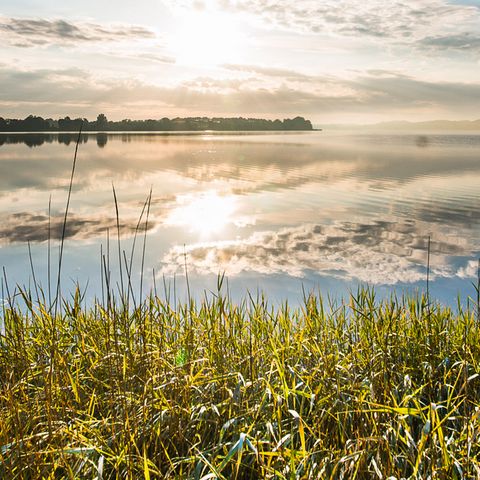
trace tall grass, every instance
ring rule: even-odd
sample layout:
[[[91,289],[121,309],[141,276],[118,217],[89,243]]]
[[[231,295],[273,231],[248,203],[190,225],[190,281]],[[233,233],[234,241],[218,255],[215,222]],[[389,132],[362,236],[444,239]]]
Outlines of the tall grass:
[[[78,289],[56,314],[45,305],[34,301],[30,292],[20,291],[26,309],[12,301],[3,311],[4,330],[0,336],[0,478],[193,478],[206,480],[210,478],[477,478],[479,474],[480,336],[472,309],[455,312],[435,304],[427,306],[426,297],[376,300],[374,290],[359,290],[346,304],[325,307],[320,296],[307,295],[301,308],[293,309],[286,304],[274,309],[262,295],[236,304],[224,294],[220,278],[217,293],[196,304],[193,300],[176,307],[153,294],[133,308],[114,300],[85,307]]]

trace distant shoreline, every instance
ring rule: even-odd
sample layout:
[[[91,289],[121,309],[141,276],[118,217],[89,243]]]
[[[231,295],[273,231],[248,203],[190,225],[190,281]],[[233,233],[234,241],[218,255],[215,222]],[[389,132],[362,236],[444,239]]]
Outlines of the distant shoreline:
[[[293,118],[279,119],[272,120],[257,118],[231,117],[216,117],[212,118],[204,117],[169,118],[138,120],[125,119],[120,121],[109,121],[105,115],[99,114],[94,122],[84,118],[72,119],[68,116],[57,120],[30,115],[24,119],[5,119],[0,117],[0,132],[17,133],[32,133],[77,132],[81,129],[85,132],[174,132],[237,131],[314,131],[311,121],[299,116]]]

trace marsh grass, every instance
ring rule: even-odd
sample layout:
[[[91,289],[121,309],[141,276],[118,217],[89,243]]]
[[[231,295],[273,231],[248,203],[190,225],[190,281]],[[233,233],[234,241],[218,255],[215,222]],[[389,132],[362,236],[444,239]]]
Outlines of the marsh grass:
[[[375,478],[476,478],[479,474],[479,380],[480,338],[473,309],[453,313],[449,308],[427,304],[426,297],[376,300],[374,290],[359,290],[347,303],[325,308],[320,296],[307,295],[301,308],[292,309],[286,304],[274,309],[262,295],[236,304],[224,294],[220,278],[218,291],[197,304],[193,300],[175,307],[153,294],[133,308],[111,298],[108,304],[85,307],[78,289],[58,313],[33,300],[30,292],[18,291],[27,309],[11,302],[3,310],[4,329],[0,337],[0,478],[17,478]]]

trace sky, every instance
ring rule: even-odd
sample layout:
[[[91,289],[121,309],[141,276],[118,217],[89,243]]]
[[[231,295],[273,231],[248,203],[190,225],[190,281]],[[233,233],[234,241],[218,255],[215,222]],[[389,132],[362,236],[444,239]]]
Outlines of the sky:
[[[191,116],[245,116],[269,118],[284,118],[300,115],[310,119],[317,125],[337,123],[370,123],[395,120],[425,121],[434,119],[473,120],[480,118],[480,0],[136,0],[61,2],[57,0],[3,0],[0,9],[0,117],[22,118],[30,114],[56,118],[64,116],[94,118],[102,112],[111,120]]]

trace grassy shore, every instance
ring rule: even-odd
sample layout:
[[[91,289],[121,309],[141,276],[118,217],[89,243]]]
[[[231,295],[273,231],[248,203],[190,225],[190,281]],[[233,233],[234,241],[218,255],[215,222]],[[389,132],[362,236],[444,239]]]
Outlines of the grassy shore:
[[[237,305],[221,294],[208,296],[202,303],[175,306],[152,296],[136,309],[110,304],[83,307],[78,292],[56,315],[24,294],[28,309],[7,305],[3,312],[4,327],[0,337],[0,478],[49,478],[94,479],[127,478],[280,478],[445,478],[479,478],[480,336],[474,309],[453,313],[450,309],[426,302],[424,297],[376,301],[374,291],[361,291],[346,302],[325,308],[320,297],[308,296],[302,308],[270,307],[265,298],[248,299]]]

